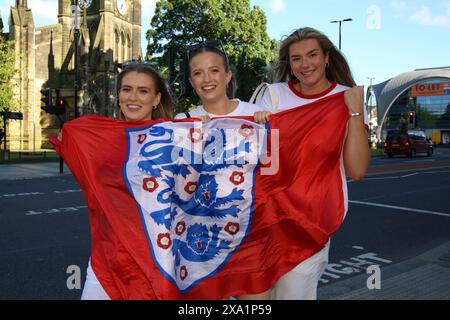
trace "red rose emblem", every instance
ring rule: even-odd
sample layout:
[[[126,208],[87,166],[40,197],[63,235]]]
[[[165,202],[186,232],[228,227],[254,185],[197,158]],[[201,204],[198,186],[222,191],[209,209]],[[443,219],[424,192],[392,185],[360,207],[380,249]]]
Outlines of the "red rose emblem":
[[[180,276],[181,280],[184,280],[188,275],[188,274],[186,266],[181,266],[180,271]]]
[[[246,138],[252,134],[254,130],[254,127],[251,125],[246,124],[242,124],[241,128],[239,129],[239,133]]]
[[[240,172],[234,171],[230,177],[230,180],[233,184],[238,185],[244,182],[243,172]]]
[[[224,229],[225,231],[231,235],[232,235],[236,234],[239,230],[239,224],[237,223],[228,222],[228,223]]]
[[[139,134],[138,139],[137,143],[138,142],[140,144],[142,144],[146,139],[147,135],[145,134]]]
[[[151,178],[147,178],[143,179],[143,189],[149,192],[153,192],[157,189],[159,185],[155,177],[149,177]]]
[[[189,137],[192,142],[195,143],[202,140],[203,136],[202,135],[202,130],[198,128],[191,128],[189,132]]]
[[[180,236],[181,235],[183,234],[186,229],[186,225],[184,221],[180,221],[176,226],[175,230],[176,234]]]
[[[171,238],[170,237],[170,233],[160,233],[158,236],[157,243],[159,247],[163,249],[167,249],[171,246],[172,242]]]
[[[197,182],[188,182],[185,187],[184,189],[188,194],[192,194],[196,191],[197,187]]]

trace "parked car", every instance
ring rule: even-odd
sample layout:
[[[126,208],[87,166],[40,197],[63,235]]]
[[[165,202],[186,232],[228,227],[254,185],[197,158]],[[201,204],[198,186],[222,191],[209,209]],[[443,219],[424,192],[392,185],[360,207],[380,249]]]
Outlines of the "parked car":
[[[410,157],[414,156],[418,153],[426,153],[427,156],[431,156],[433,153],[433,144],[430,139],[427,139],[425,132],[420,130],[410,130],[406,131],[398,130],[392,130],[388,132],[384,146],[386,154],[390,157],[394,155],[406,155]]]

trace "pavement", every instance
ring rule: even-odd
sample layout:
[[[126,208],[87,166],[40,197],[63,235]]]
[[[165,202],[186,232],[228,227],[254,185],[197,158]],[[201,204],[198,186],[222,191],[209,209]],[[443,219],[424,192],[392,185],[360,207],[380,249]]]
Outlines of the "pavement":
[[[392,265],[380,267],[380,288],[369,289],[372,283],[369,279],[370,274],[363,274],[325,286],[319,287],[318,292],[318,299],[321,300],[450,300],[450,241],[411,259]]]
[[[381,288],[369,289],[368,282],[369,274],[363,274],[328,285],[324,285],[318,288],[318,300],[439,300],[450,300],[450,241],[413,258],[393,265],[383,266],[381,272]],[[49,162],[45,163],[19,164],[0,164],[0,180],[11,180],[41,178],[55,176],[60,176],[58,162]],[[69,168],[65,167],[63,175],[70,174]]]
[[[28,179],[41,178],[70,174],[69,170],[64,164],[63,174],[59,174],[59,162],[44,162],[40,163],[32,163],[10,164],[0,164],[0,180],[9,180]]]

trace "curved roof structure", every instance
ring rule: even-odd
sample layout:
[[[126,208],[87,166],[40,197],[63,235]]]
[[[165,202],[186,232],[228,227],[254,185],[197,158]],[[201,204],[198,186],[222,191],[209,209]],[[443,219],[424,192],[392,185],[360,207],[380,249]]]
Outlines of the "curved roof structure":
[[[385,118],[393,102],[406,90],[415,84],[432,79],[450,79],[450,67],[443,67],[445,68],[422,69],[404,73],[382,83],[372,86],[372,90],[375,96],[377,104],[377,116],[379,120],[379,124],[378,128],[380,131]]]

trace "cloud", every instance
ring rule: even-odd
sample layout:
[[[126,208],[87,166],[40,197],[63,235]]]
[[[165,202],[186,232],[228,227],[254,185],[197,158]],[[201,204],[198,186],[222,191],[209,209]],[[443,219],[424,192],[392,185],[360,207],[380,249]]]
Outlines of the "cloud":
[[[433,26],[449,26],[450,28],[450,16],[449,12],[445,15],[439,15],[433,16],[429,8],[424,6],[422,6],[415,12],[410,16],[410,20],[411,20],[418,23],[422,25]],[[447,10],[448,12],[450,10],[447,6]]]
[[[269,5],[271,10],[276,13],[285,11],[286,7],[284,1],[285,0],[270,0],[270,1]]]

